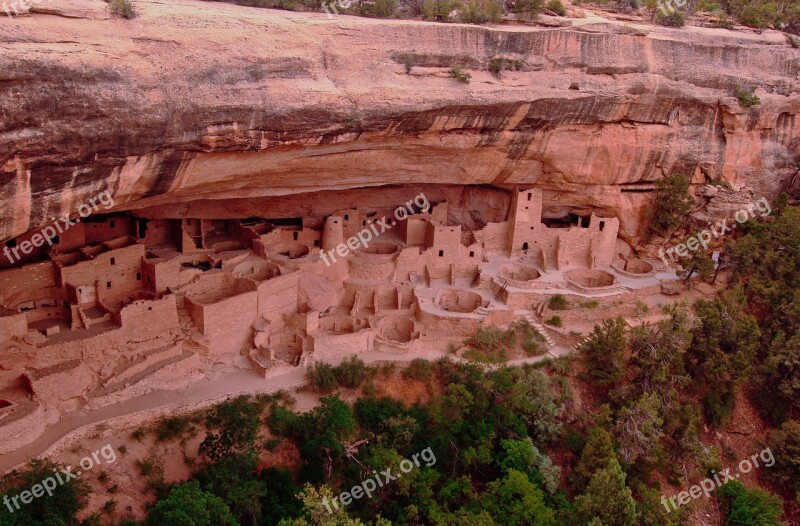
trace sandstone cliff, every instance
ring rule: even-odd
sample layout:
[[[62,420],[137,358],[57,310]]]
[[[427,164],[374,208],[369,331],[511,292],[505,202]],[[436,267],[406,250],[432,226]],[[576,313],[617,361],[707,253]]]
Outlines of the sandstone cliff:
[[[512,26],[484,27],[281,12],[192,0],[138,0],[139,17],[131,21],[108,18],[101,0],[41,1],[30,16],[0,17],[0,176],[0,238],[7,239],[77,209],[85,200],[108,188],[121,210],[170,204],[177,216],[190,210],[174,204],[203,200],[233,210],[231,216],[266,215],[263,198],[313,191],[392,185],[464,184],[541,186],[551,211],[596,209],[620,217],[623,236],[636,238],[648,206],[647,183],[674,172],[692,173],[695,182],[724,178],[735,187],[747,185],[760,195],[769,195],[793,172],[800,139],[800,50],[789,47],[780,32],[757,34],[699,28],[672,29],[616,24],[596,18],[574,20],[559,28]],[[497,56],[523,61],[522,70],[493,75],[486,67]],[[755,89],[763,104],[743,109],[732,95],[736,88]],[[449,72],[458,63],[473,76],[470,84],[457,83]],[[406,54],[415,65],[406,73]]]

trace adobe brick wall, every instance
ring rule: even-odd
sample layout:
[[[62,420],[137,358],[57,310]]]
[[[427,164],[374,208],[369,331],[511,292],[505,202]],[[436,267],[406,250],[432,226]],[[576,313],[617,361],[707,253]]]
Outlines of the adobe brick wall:
[[[11,422],[6,425],[0,425],[0,455],[9,452],[24,446],[32,442],[43,433],[47,425],[47,416],[43,407],[37,404],[35,408],[28,414]]]
[[[119,313],[115,316],[115,320],[122,326],[124,330],[136,333],[153,332],[159,332],[180,327],[177,309],[176,295],[170,294],[160,299],[154,300],[143,300],[135,301],[122,308]]]

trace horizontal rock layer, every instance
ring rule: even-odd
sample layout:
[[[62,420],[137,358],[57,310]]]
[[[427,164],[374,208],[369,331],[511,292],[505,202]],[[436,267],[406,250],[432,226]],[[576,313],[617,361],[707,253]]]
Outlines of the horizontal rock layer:
[[[588,210],[621,218],[621,234],[631,240],[640,235],[650,204],[646,184],[676,171],[692,175],[695,182],[723,178],[736,187],[747,185],[758,195],[771,195],[793,171],[800,134],[796,116],[800,110],[800,51],[789,47],[779,32],[756,34],[698,28],[671,29],[576,20],[561,29],[514,26],[485,27],[293,13],[190,0],[136,2],[141,15],[130,22],[103,16],[106,4],[98,0],[68,0],[62,11],[54,0],[30,16],[0,17],[0,206],[0,239],[7,239],[70,213],[105,189],[113,193],[117,209],[173,210],[176,215],[191,213],[190,202],[248,203],[247,216],[264,198],[309,192],[391,185],[491,185],[503,188],[537,185],[545,190],[545,211]],[[486,68],[498,56],[522,61],[522,69],[494,75]],[[732,95],[736,88],[756,90],[763,103],[747,110]],[[469,84],[458,83],[449,72],[457,64],[473,77]],[[407,74],[407,55],[414,65]]]

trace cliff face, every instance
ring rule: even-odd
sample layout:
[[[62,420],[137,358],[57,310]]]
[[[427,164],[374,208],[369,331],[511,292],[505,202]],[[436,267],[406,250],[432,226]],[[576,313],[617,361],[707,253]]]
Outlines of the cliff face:
[[[692,174],[695,182],[720,178],[768,196],[792,173],[800,139],[800,51],[788,46],[780,32],[757,34],[696,28],[671,29],[606,23],[598,19],[573,20],[566,28],[482,27],[267,11],[211,2],[138,0],[140,16],[131,22],[108,18],[101,0],[38,3],[30,17],[0,17],[0,178],[0,238],[7,239],[69,213],[106,188],[112,192],[119,210],[170,205],[177,215],[188,210],[174,204],[202,200],[258,203],[260,199],[305,192],[387,185],[480,184],[504,187],[537,185],[544,189],[549,213],[594,209],[621,218],[621,233],[631,239],[639,235],[650,197],[646,184],[674,172]],[[521,70],[491,74],[486,67],[497,56],[523,61]],[[748,110],[731,95],[736,88],[755,89],[763,103]],[[456,82],[449,72],[458,63],[473,77],[469,85]],[[253,215],[252,205],[232,214]],[[414,64],[409,75],[406,71],[407,54]]]

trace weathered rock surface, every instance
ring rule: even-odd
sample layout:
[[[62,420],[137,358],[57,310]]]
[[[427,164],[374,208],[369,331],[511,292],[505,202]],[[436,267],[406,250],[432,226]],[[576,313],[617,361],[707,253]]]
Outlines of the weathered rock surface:
[[[674,172],[692,173],[695,182],[725,178],[735,189],[746,184],[756,196],[772,194],[792,172],[800,138],[800,51],[789,47],[779,32],[745,33],[699,28],[671,29],[576,20],[566,28],[484,27],[293,13],[190,0],[138,0],[139,17],[131,21],[106,18],[101,0],[38,3],[30,16],[0,17],[0,207],[0,239],[7,239],[68,213],[106,188],[113,193],[119,210],[203,200],[225,204],[305,192],[387,185],[471,184],[541,186],[550,211],[591,209],[621,218],[621,235],[634,239],[640,232],[650,196],[642,185]],[[501,56],[525,61],[521,71],[487,72],[489,60]],[[732,95],[737,87],[756,90],[763,103],[747,110]],[[473,76],[470,84],[457,83],[448,72],[457,63]],[[407,75],[404,54],[413,56],[414,68]],[[189,207],[173,206],[176,214],[186,214]]]

